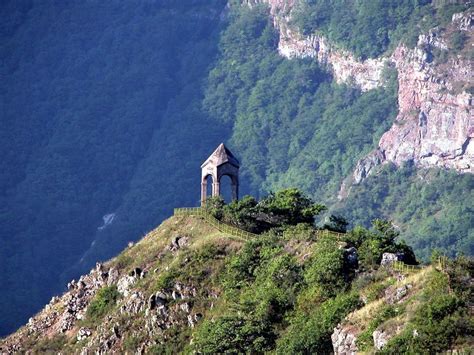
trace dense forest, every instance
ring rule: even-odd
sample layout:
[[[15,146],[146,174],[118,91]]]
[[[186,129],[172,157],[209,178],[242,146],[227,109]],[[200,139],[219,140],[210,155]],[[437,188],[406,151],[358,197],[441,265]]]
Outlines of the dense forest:
[[[469,203],[474,177],[441,171],[421,172],[414,167],[388,168],[354,189],[347,201],[338,202],[336,198],[341,182],[351,173],[357,161],[372,150],[397,113],[397,70],[385,68],[385,87],[363,93],[349,86],[334,84],[330,74],[311,60],[285,60],[275,51],[279,40],[265,6],[250,8],[233,5],[228,8],[225,0],[132,2],[66,2],[13,0],[0,3],[3,22],[0,28],[1,83],[0,178],[0,283],[4,286],[0,303],[0,335],[20,325],[68,281],[98,261],[113,256],[130,241],[141,237],[179,206],[197,205],[199,196],[199,166],[221,140],[227,142],[242,164],[243,192],[261,196],[284,187],[297,186],[352,222],[367,225],[376,217],[392,218],[401,229],[401,235],[426,259],[434,247],[455,256],[458,252],[473,255],[472,207]],[[308,32],[318,28],[331,34],[330,38],[364,58],[381,54],[403,35],[389,36],[390,41],[363,38],[372,28],[361,31],[355,39],[334,28],[341,13],[332,6],[318,23],[300,17],[294,21]],[[413,12],[408,2],[390,2],[389,14],[400,12],[400,17],[381,17],[380,33],[400,32],[427,10],[435,20],[454,10],[420,2],[420,9]],[[104,214],[115,213],[114,223],[99,231]],[[364,28],[364,10],[346,8],[358,12],[354,25]],[[305,6],[320,6],[325,2],[309,0]]]
[[[332,0],[303,0],[299,2],[292,22],[305,34],[319,32],[344,48],[349,50],[361,59],[374,58],[392,49],[401,42],[411,47],[415,47],[419,35],[437,26],[444,26],[451,21],[453,13],[464,11],[469,6],[468,1],[394,0],[357,1]]]

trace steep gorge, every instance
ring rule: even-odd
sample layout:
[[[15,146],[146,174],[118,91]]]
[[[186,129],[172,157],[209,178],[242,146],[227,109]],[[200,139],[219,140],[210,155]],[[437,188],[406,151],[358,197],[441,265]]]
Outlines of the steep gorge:
[[[392,127],[381,137],[377,149],[359,163],[354,173],[353,182],[358,183],[372,171],[375,165],[391,162],[399,165],[407,161],[414,161],[418,167],[438,167],[452,169],[461,172],[474,173],[474,144],[471,139],[474,135],[474,115],[472,90],[474,83],[471,49],[474,39],[474,16],[472,11],[453,15],[451,24],[445,29],[435,28],[428,33],[420,35],[417,46],[412,49],[402,44],[398,45],[391,55],[368,59],[361,61],[348,51],[330,42],[322,34],[301,35],[292,23],[292,11],[297,4],[296,0],[268,0],[254,1],[250,0],[246,3],[251,6],[261,3],[269,4],[273,22],[279,33],[278,52],[286,58],[314,58],[332,72],[336,81],[356,86],[364,92],[383,85],[383,73],[386,66],[394,66],[398,72],[398,96],[399,112]],[[448,37],[458,30],[466,36],[465,50],[451,55],[441,61],[433,54],[451,50]]]

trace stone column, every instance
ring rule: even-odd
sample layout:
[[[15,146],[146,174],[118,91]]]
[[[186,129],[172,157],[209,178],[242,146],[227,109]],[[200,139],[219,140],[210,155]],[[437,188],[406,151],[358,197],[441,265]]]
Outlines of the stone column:
[[[207,196],[207,180],[203,180],[201,184],[201,205],[202,207],[205,203]]]
[[[239,190],[238,182],[232,182],[232,187],[231,185],[232,191],[232,200],[238,200]]]
[[[220,183],[217,181],[213,181],[212,190],[213,190],[212,195],[213,197],[217,196],[220,196]]]

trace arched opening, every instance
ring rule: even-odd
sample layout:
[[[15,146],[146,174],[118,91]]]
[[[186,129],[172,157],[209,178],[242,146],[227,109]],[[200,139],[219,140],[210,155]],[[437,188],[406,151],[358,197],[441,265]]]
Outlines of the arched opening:
[[[208,198],[212,196],[213,186],[213,179],[212,175],[208,175],[204,178],[203,183],[205,186],[205,194],[206,198]]]
[[[233,200],[232,189],[232,180],[230,176],[226,175],[225,175],[220,178],[220,194],[223,199],[224,199],[225,203],[229,203]]]

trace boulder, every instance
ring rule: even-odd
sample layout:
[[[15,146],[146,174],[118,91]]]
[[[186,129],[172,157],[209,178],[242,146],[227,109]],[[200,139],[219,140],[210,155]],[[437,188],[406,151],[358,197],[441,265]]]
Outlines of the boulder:
[[[83,340],[87,338],[92,334],[91,330],[87,328],[81,327],[78,332],[77,335],[77,340],[79,341]]]
[[[136,283],[137,279],[135,276],[131,276],[127,275],[120,278],[117,283],[117,288],[118,292],[122,294],[124,297],[128,297],[130,288]]]
[[[411,290],[412,286],[411,284],[406,284],[408,285],[403,285],[398,287],[394,286],[390,287],[385,290],[385,297],[384,295],[385,301],[389,304],[393,304],[398,302],[402,300],[408,293],[408,292],[410,288]]]
[[[334,354],[338,355],[339,354],[343,355],[356,354],[358,350],[356,342],[357,338],[356,334],[352,330],[352,329],[348,327],[344,327],[339,324],[334,330],[331,336],[332,343],[334,352]]]
[[[390,266],[395,262],[403,260],[403,255],[399,253],[383,253],[382,258],[380,265],[383,266]]]
[[[373,333],[373,336],[374,346],[377,350],[381,350],[387,343],[390,337],[389,338],[388,334],[383,331],[377,330],[376,329]]]
[[[351,248],[344,249],[344,257],[347,264],[350,268],[354,269],[358,268],[358,258],[357,249],[354,247],[349,247]]]
[[[107,285],[110,286],[117,283],[119,279],[119,274],[118,270],[112,267],[108,272]]]

